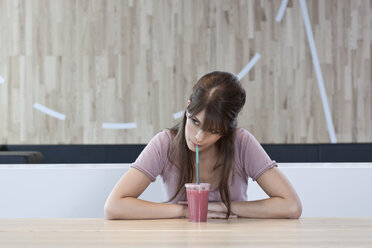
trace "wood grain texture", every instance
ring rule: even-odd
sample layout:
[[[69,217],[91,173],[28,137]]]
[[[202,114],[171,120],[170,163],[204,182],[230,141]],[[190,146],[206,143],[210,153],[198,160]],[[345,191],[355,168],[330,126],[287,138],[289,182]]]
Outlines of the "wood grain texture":
[[[205,73],[215,70],[223,70],[238,74],[256,53],[263,55],[248,75],[241,80],[247,92],[247,102],[240,116],[239,125],[248,129],[262,143],[325,143],[330,141],[299,3],[295,0],[290,0],[280,23],[274,22],[281,1],[235,0],[199,0],[195,1],[169,0],[147,1],[89,0],[0,0],[0,74],[6,81],[0,85],[0,144],[86,144],[147,143],[155,133],[175,124],[172,114],[184,109],[194,83]],[[307,5],[338,142],[372,142],[372,72],[371,68],[372,46],[372,3],[367,0],[330,0],[326,1],[308,0]],[[103,122],[137,122],[137,129],[123,130],[112,130],[102,129]],[[46,115],[32,107],[34,101],[66,115],[66,120],[62,121]]]
[[[304,218],[299,220],[249,219],[222,220],[210,219],[205,223],[192,223],[185,219],[126,221],[108,221],[99,219],[0,219],[0,245],[7,247],[82,247],[121,247],[125,246],[136,247],[223,247],[274,247],[370,247],[372,242],[372,219],[334,218]]]

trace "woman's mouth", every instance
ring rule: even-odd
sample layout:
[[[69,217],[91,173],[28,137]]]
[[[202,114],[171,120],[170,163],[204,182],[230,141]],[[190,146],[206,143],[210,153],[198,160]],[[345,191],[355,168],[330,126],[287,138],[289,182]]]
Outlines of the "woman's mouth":
[[[201,145],[195,143],[191,141],[191,142],[194,147],[198,146],[200,149]]]

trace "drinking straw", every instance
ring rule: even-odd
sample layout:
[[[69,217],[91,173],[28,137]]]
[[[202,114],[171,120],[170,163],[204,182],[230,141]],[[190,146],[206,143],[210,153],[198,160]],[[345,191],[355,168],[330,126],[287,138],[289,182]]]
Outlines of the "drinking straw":
[[[196,175],[197,183],[199,186],[199,148],[200,147],[196,146]]]

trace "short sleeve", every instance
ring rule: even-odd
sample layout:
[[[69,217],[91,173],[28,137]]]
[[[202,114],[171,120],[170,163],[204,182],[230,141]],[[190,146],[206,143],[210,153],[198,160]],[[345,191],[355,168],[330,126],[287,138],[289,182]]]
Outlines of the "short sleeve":
[[[152,138],[145,148],[138,157],[131,167],[136,169],[142,172],[151,179],[152,182],[154,182],[157,176],[161,174],[165,165],[165,160],[170,142],[170,130],[165,130],[160,132]]]
[[[239,162],[243,167],[243,169],[246,175],[251,178],[255,181],[265,172],[271,168],[277,166],[276,162],[270,158],[263,148],[251,133],[244,129],[240,129],[237,133],[237,145],[236,150],[237,148]]]

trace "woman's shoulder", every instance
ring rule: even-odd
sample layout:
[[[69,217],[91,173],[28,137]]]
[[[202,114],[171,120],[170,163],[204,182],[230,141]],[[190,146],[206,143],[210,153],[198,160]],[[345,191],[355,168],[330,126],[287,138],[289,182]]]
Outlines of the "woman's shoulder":
[[[235,134],[235,143],[241,144],[243,142],[247,142],[253,137],[254,137],[249,131],[244,128],[237,128]]]
[[[153,138],[159,139],[165,141],[170,141],[172,138],[172,134],[171,130],[167,129],[164,129],[162,130],[156,134],[155,135]]]
[[[244,128],[238,128],[236,129],[235,138],[235,148],[237,152],[237,156],[240,152],[244,152],[248,149],[251,149],[259,145],[258,141],[256,139],[253,134],[246,129]]]
[[[165,129],[152,136],[154,137],[150,140],[149,144],[155,145],[155,146],[160,148],[161,149],[168,149],[173,139],[173,135],[174,136],[171,131],[172,130],[166,129]]]

